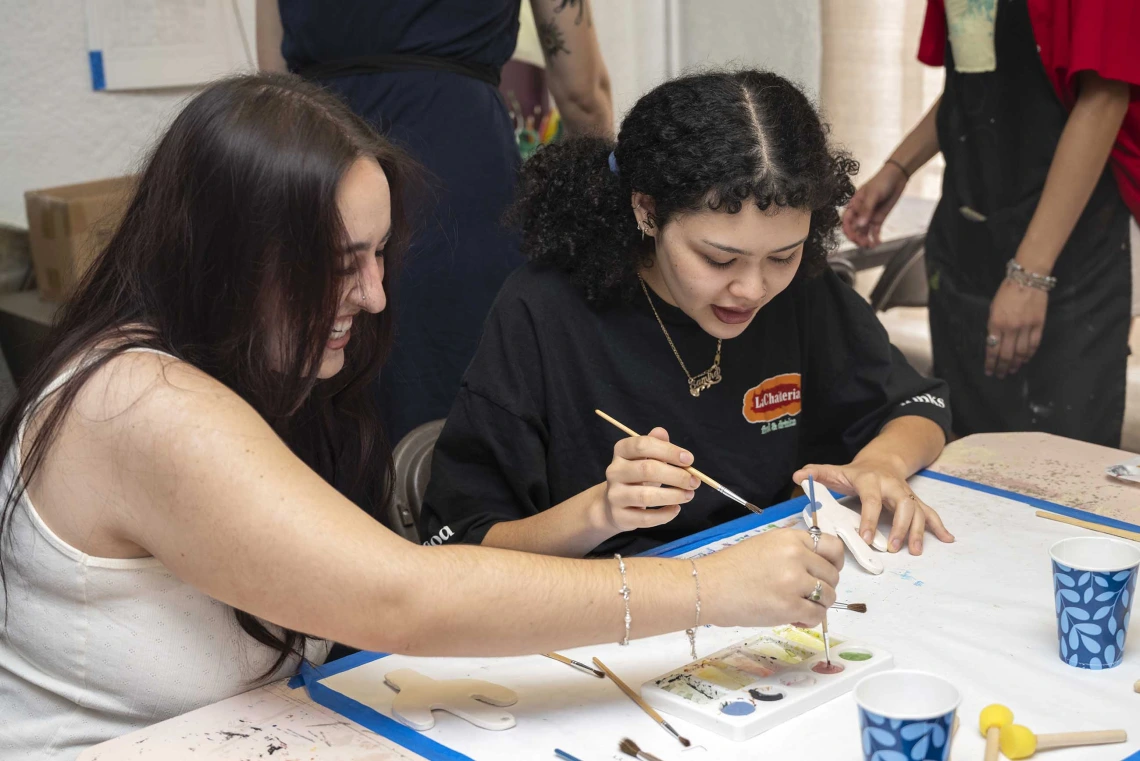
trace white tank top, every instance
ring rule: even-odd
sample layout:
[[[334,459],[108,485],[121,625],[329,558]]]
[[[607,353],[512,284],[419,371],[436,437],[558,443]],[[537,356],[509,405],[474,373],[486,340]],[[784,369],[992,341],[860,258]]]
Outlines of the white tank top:
[[[270,678],[257,680],[273,663],[278,653],[254,641],[237,624],[232,609],[181,581],[156,558],[116,559],[92,557],[70,546],[51,531],[26,495],[14,505],[11,523],[1,538],[8,589],[7,606],[0,595],[0,623],[7,614],[7,630],[0,629],[0,760],[73,759],[86,747],[232,696],[296,671],[296,657]],[[26,416],[17,440],[0,469],[0,500],[6,496],[17,481]],[[328,656],[329,643],[314,640],[305,655],[318,664]],[[45,398],[78,369],[74,367],[55,380],[44,394]]]

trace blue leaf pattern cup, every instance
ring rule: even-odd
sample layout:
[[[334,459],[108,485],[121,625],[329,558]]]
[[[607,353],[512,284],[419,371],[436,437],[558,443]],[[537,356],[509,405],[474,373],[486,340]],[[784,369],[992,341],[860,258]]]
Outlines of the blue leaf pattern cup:
[[[1096,670],[1115,667],[1122,661],[1132,601],[1134,596],[1140,562],[1140,549],[1120,540],[1098,537],[1076,537],[1056,542],[1050,550],[1053,568],[1054,595],[1060,658],[1071,666]]]
[[[890,671],[867,677],[856,686],[854,696],[859,709],[860,735],[864,761],[946,761],[949,757],[954,716],[960,700],[960,693],[952,684],[934,675],[916,671]]]

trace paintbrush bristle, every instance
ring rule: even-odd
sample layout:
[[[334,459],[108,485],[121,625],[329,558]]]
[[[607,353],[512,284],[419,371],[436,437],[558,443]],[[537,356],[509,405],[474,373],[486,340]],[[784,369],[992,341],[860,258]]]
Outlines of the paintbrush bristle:
[[[863,613],[867,613],[867,605],[862,603],[854,603],[848,605],[847,609],[854,612]]]
[[[763,509],[750,502],[746,502],[745,507],[753,513],[757,514],[761,514],[763,511]]]
[[[636,758],[640,750],[637,744],[629,738],[623,738],[619,745],[620,750],[625,754]]]
[[[691,746],[691,741],[684,737],[678,736],[678,740],[680,741],[683,746],[687,748]]]

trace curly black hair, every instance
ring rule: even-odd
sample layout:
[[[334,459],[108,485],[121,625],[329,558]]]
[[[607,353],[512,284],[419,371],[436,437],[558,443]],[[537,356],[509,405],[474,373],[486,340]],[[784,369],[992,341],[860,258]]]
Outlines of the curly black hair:
[[[655,202],[655,223],[661,227],[677,213],[705,208],[736,214],[749,199],[764,211],[773,205],[811,211],[811,223],[798,276],[811,277],[824,271],[840,222],[838,208],[848,203],[854,191],[851,178],[859,169],[856,161],[828,144],[828,130],[807,97],[787,79],[770,72],[746,70],[697,74],[665,82],[641,98],[623,120],[616,145],[598,137],[575,137],[542,149],[522,167],[517,194],[507,219],[521,229],[523,252],[531,261],[547,264],[567,272],[591,302],[604,302],[633,295],[638,270],[653,261],[652,239],[643,242],[631,210],[631,193],[642,192]],[[612,150],[618,172],[609,167]]]

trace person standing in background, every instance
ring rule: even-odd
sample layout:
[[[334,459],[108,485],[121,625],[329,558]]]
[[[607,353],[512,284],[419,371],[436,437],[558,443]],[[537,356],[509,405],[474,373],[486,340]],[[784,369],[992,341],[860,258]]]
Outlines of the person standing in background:
[[[399,283],[388,284],[401,306],[393,352],[378,383],[378,400],[385,429],[393,445],[416,425],[446,416],[480,336],[484,319],[506,276],[522,262],[515,236],[500,223],[513,194],[519,159],[512,121],[497,88],[500,69],[513,55],[519,28],[520,0],[403,0],[395,4],[354,0],[258,0],[258,54],[263,69],[294,71],[331,89],[384,134],[412,154],[427,170],[431,192]],[[547,64],[547,84],[569,133],[613,135],[613,112],[609,79],[596,38],[588,0],[530,0]]]
[[[1124,413],[1131,300],[1129,213],[1140,215],[1140,60],[1134,45],[1140,34],[1140,17],[1133,0],[929,0],[919,57],[927,65],[946,65],[946,84],[938,101],[896,149],[881,170],[856,192],[844,215],[844,233],[862,247],[878,245],[880,228],[913,173],[941,150],[946,162],[942,194],[926,239],[930,321],[935,374],[950,384],[956,435],[996,431],[1043,431],[1113,447],[1119,446]]]

